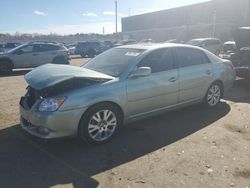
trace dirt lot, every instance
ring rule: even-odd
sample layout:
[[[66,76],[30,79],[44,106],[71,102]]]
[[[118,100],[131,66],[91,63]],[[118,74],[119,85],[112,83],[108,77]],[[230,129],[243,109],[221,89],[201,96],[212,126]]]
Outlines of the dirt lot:
[[[0,188],[25,187],[99,187],[108,188],[117,187],[121,188],[136,187],[190,187],[194,188],[209,187],[213,188],[222,187],[234,187],[245,188],[250,187],[250,91],[250,83],[245,80],[237,80],[233,89],[227,94],[222,102],[217,108],[210,110],[200,106],[194,106],[131,124],[122,128],[120,133],[110,143],[99,146],[90,146],[81,143],[75,139],[60,139],[49,141],[44,141],[33,137],[23,132],[19,127],[18,104],[20,96],[24,94],[26,85],[23,76],[28,70],[23,70],[14,72],[12,76],[0,77],[0,182]],[[83,64],[84,59],[73,59],[70,64],[77,65]]]

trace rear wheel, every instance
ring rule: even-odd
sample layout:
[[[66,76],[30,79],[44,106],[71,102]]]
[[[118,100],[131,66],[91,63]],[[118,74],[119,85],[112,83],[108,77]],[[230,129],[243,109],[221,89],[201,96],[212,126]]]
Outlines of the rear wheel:
[[[52,63],[55,64],[69,64],[69,63],[65,57],[59,56],[61,57],[56,57],[53,61]]]
[[[209,88],[206,94],[206,96],[204,100],[205,105],[211,108],[217,106],[220,102],[221,97],[222,97],[223,90],[222,89],[222,85],[218,82],[216,82],[212,84]]]
[[[93,58],[95,55],[95,51],[93,50],[89,50],[87,53],[88,58]]]
[[[108,141],[117,133],[118,129],[122,122],[122,116],[120,110],[115,106],[111,104],[105,103],[91,107],[85,114],[84,114],[81,120],[79,125],[78,134],[80,138],[81,139],[89,143],[100,144],[104,143]]]
[[[5,61],[0,61],[0,73],[4,75],[9,74],[12,72],[13,67],[11,63],[7,61],[3,60]]]
[[[84,57],[83,58],[87,55],[84,53],[79,54],[82,56],[80,57]]]

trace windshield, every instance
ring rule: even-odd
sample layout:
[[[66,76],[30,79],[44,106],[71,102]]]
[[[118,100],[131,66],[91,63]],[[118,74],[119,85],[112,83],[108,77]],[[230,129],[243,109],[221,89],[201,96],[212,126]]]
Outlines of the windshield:
[[[120,48],[114,48],[103,53],[90,60],[87,64],[83,65],[84,68],[90,69],[96,71],[116,77],[119,77],[124,70],[137,58],[141,55],[141,53],[145,51],[146,50],[140,49]]]

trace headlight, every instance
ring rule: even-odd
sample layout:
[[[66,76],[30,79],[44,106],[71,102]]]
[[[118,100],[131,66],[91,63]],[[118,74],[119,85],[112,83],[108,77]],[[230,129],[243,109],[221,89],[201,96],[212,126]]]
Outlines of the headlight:
[[[38,110],[42,112],[52,112],[58,110],[59,107],[63,104],[66,99],[66,97],[60,97],[56,98],[48,98],[43,100],[40,104]]]

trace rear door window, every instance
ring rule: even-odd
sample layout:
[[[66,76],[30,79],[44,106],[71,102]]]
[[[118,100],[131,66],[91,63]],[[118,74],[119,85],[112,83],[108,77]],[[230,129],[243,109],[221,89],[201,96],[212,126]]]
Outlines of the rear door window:
[[[197,49],[187,48],[176,48],[175,51],[176,55],[179,65],[180,68],[183,67],[193,66],[203,64],[209,63],[209,60],[205,54],[201,51]]]
[[[53,51],[61,49],[60,48],[60,47],[56,45],[42,44],[36,44],[34,48],[34,51],[36,52],[40,52]]]

